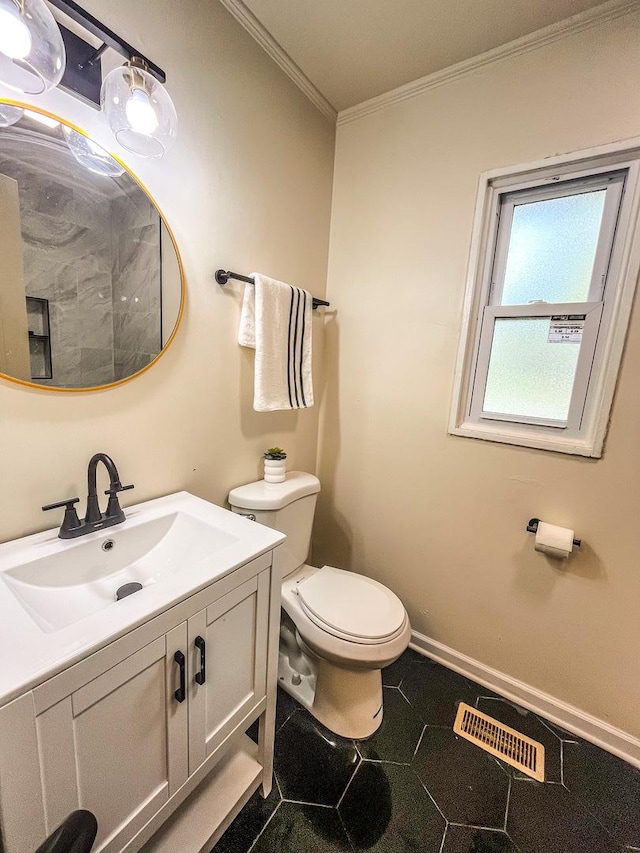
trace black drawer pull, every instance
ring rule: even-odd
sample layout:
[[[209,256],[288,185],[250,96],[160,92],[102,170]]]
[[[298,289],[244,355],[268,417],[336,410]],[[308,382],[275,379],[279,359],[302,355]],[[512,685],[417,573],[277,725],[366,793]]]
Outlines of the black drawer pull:
[[[182,704],[186,697],[186,676],[185,655],[180,651],[176,651],[173,660],[179,665],[180,671],[180,687],[175,691],[174,696],[177,701]]]
[[[204,684],[206,679],[206,644],[204,638],[198,635],[194,640],[196,648],[200,651],[200,670],[195,675],[195,682],[200,685]]]

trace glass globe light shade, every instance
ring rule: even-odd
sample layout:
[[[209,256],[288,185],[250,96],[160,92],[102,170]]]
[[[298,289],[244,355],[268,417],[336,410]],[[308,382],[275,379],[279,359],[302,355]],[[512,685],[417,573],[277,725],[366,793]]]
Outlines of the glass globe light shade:
[[[60,81],[65,70],[66,56],[63,40],[56,21],[43,0],[0,0],[0,82],[12,89],[29,94],[41,94],[55,87]]]
[[[119,144],[129,151],[150,158],[162,157],[174,143],[177,133],[177,116],[172,100],[163,85],[140,65],[140,61],[134,60],[110,72],[103,82],[101,93],[101,106],[109,125]]]
[[[125,173],[124,168],[103,148],[79,132],[65,125],[62,129],[63,134],[69,148],[75,159],[84,167],[95,174],[108,177],[118,177]]]
[[[24,116],[24,110],[18,107],[12,106],[8,104],[0,103],[0,128],[8,127],[18,122]]]

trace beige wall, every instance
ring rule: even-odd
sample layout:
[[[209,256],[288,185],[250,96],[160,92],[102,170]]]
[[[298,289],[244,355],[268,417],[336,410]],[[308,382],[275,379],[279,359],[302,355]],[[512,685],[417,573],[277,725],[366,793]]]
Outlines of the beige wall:
[[[338,128],[328,292],[338,311],[326,324],[326,384],[321,426],[320,475],[323,481],[314,558],[361,571],[389,584],[405,601],[415,630],[639,736],[640,681],[636,667],[640,636],[640,439],[640,318],[636,304],[603,460],[591,460],[446,435],[478,176],[483,171],[640,135],[640,17],[634,14],[494,65]],[[576,529],[585,546],[561,569],[536,552],[524,526],[532,515]]]
[[[52,526],[62,519],[39,511],[42,504],[86,492],[86,468],[89,457],[99,449],[113,455],[124,481],[136,483],[136,490],[126,494],[125,504],[184,489],[221,503],[231,487],[259,476],[261,451],[277,442],[288,449],[292,465],[315,470],[318,409],[295,413],[258,414],[252,411],[253,354],[235,344],[242,291],[237,283],[221,289],[212,278],[216,267],[226,267],[247,273],[257,269],[324,295],[335,130],[217,2],[200,0],[109,0],[86,0],[82,5],[165,68],[180,122],[177,146],[160,162],[124,155],[156,198],[177,238],[187,274],[187,311],[178,336],[162,360],[146,374],[114,390],[77,394],[29,390],[0,379],[0,541]],[[115,145],[96,112],[58,90],[33,102],[69,117],[113,151]],[[322,320],[314,319],[318,357],[322,342]]]

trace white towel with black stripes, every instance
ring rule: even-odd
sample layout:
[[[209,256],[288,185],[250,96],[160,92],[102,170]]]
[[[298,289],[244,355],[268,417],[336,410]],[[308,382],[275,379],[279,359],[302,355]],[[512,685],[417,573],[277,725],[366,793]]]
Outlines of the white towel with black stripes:
[[[307,291],[253,272],[254,285],[247,284],[245,288],[238,339],[240,345],[255,349],[254,407],[255,411],[270,411],[308,408],[314,405],[312,378],[312,296]]]

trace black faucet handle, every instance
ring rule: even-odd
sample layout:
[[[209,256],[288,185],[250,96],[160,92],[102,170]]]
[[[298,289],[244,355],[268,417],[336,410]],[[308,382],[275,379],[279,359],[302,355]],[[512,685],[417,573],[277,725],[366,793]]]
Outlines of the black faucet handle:
[[[59,538],[72,538],[71,533],[81,527],[81,523],[79,519],[74,505],[79,502],[79,497],[75,497],[67,500],[43,506],[41,510],[46,511],[64,507],[65,511],[64,518],[58,534]]]
[[[122,491],[133,489],[135,485],[128,485],[124,486],[117,482],[111,485],[109,489],[105,490],[105,494],[109,496],[109,499],[105,516],[108,519],[116,518],[120,521],[124,521],[125,518],[124,513],[120,507],[117,495]]]
[[[59,502],[50,504],[42,507],[42,511],[47,511],[55,509],[64,507],[68,510],[76,511],[72,509],[74,505],[80,501],[79,497],[69,499]]]
[[[135,488],[133,484],[121,486],[120,482],[112,485],[109,489],[105,490],[105,495],[114,496],[123,491],[129,490]]]

